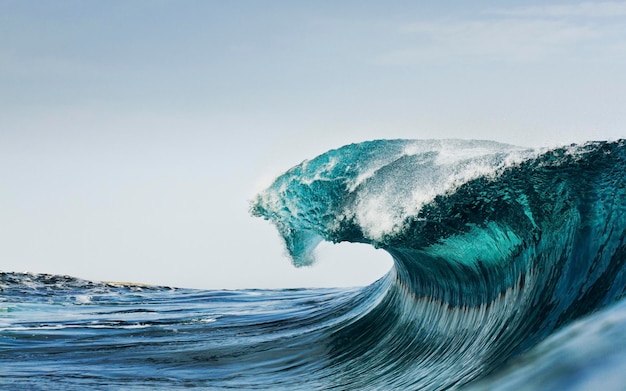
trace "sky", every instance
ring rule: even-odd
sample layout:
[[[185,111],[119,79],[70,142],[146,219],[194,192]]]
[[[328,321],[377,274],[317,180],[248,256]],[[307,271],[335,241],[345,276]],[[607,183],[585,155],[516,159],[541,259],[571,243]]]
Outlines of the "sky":
[[[592,140],[626,138],[626,2],[520,1],[237,1],[58,1],[0,0],[0,270],[63,274],[101,281],[125,281],[209,289],[351,286],[367,284],[383,275],[391,266],[389,255],[360,244],[321,245],[316,266],[296,269],[290,263],[276,230],[267,221],[249,216],[249,200],[280,174],[303,160],[349,143],[382,138],[441,138],[488,139],[524,146],[552,146]]]

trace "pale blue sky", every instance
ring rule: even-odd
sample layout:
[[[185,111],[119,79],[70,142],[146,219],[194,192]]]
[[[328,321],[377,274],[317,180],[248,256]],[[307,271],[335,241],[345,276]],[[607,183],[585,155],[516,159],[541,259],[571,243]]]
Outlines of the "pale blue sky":
[[[0,1],[0,250],[0,270],[61,273],[99,280],[122,280],[210,288],[353,285],[369,282],[390,267],[386,256],[357,246],[323,246],[316,268],[296,271],[285,257],[277,234],[267,222],[249,217],[247,199],[275,176],[296,163],[343,144],[377,138],[463,138],[490,139],[522,145],[551,145],[595,139],[614,139],[626,136],[626,2],[532,2],[294,1]]]

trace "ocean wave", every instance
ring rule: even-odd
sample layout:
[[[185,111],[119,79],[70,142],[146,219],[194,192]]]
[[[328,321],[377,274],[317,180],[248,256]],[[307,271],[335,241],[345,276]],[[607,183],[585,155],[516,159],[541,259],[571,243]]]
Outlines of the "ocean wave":
[[[275,182],[252,201],[251,213],[269,220],[277,227],[296,266],[313,264],[315,247],[320,241],[366,243],[389,252],[395,265],[365,300],[375,304],[339,329],[331,332],[337,367],[341,367],[346,387],[404,387],[440,389],[465,384],[492,372],[571,321],[623,298],[626,283],[626,191],[623,177],[626,170],[626,142],[594,142],[549,150],[531,150],[485,141],[441,141],[382,140],[349,145],[304,162],[277,178]]]

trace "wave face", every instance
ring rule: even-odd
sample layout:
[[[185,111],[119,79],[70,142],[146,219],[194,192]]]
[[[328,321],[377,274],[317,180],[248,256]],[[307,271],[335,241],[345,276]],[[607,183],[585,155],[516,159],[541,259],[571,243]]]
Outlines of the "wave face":
[[[626,229],[626,142],[598,142],[540,151],[481,141],[425,141],[391,140],[353,144],[326,153],[289,170],[252,201],[251,212],[272,222],[281,234],[296,266],[313,264],[315,246],[322,241],[366,243],[389,252],[395,266],[379,280],[364,288],[273,290],[207,291],[84,281],[70,277],[39,274],[0,273],[0,389],[82,390],[227,389],[317,390],[570,389],[622,390],[626,377],[625,331],[626,319]]]
[[[271,220],[279,231],[296,266],[313,264],[315,247],[320,241],[366,243],[389,252],[394,261],[393,269],[354,300],[365,304],[345,320],[325,330],[334,383],[338,388],[384,388],[443,389],[467,384],[488,375],[572,321],[622,299],[626,286],[626,186],[626,142],[595,142],[544,151],[526,150],[493,142],[475,141],[439,141],[381,140],[345,146],[293,167],[253,200],[251,214]]]

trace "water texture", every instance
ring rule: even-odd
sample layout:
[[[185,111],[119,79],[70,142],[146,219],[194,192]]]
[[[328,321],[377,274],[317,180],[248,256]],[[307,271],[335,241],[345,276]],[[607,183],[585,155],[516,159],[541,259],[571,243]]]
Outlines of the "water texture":
[[[251,202],[251,214],[270,220],[282,237],[296,267],[315,263],[315,248],[321,241],[366,243],[386,251],[393,257],[394,267],[378,281],[364,288],[334,289],[205,291],[91,282],[60,276],[0,273],[0,387],[8,389],[183,389],[385,390],[500,389],[619,389],[626,381],[626,312],[623,299],[626,286],[626,187],[626,145],[625,141],[588,143],[547,150],[530,150],[487,141],[433,140],[381,140],[345,146],[306,161],[286,172]]]

